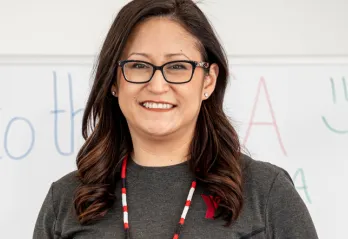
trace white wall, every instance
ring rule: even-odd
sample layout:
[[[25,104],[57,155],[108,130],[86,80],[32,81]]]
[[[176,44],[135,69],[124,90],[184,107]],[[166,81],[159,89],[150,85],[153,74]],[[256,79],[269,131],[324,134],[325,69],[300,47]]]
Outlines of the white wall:
[[[321,238],[342,238],[345,228],[348,194],[344,189],[348,180],[347,146],[348,134],[333,133],[323,124],[322,116],[327,116],[328,120],[343,129],[348,121],[348,104],[341,93],[341,77],[348,77],[348,0],[259,0],[249,1],[225,0],[203,0],[200,6],[214,25],[228,53],[232,72],[235,76],[227,93],[226,110],[236,121],[236,127],[243,141],[248,138],[246,146],[257,159],[269,161],[285,168],[293,178],[296,186],[309,209]],[[75,109],[83,108],[88,91],[88,80],[94,57],[98,52],[108,29],[118,11],[127,0],[105,0],[101,1],[81,0],[68,1],[28,0],[0,0],[0,186],[3,195],[10,195],[0,199],[0,238],[30,238],[39,208],[51,182],[75,167],[75,155],[81,142],[80,129],[81,114],[76,116],[75,133],[76,141],[72,155],[66,156],[60,155],[54,142],[55,135],[52,111],[55,101],[52,96],[55,73],[58,82],[59,107],[67,112],[60,117],[58,144],[66,151],[70,146],[69,136],[71,120],[68,116],[70,101],[74,101]],[[255,121],[272,121],[266,97],[270,98],[279,129],[281,141],[272,127],[263,129],[255,127],[248,133],[248,125],[255,103],[259,104]],[[29,147],[32,133],[24,121],[12,127],[7,140],[8,144],[4,147],[4,138],[10,121],[16,116],[26,117],[35,131],[35,144],[26,158],[14,161],[9,155],[20,155]],[[335,81],[337,93],[337,104],[333,105],[330,84],[330,76]],[[74,99],[69,98],[68,73],[73,78]],[[310,199],[303,188],[303,178],[297,175],[304,170],[306,185],[310,193]],[[255,99],[258,86],[262,86],[260,99]],[[268,90],[265,94],[265,85]]]

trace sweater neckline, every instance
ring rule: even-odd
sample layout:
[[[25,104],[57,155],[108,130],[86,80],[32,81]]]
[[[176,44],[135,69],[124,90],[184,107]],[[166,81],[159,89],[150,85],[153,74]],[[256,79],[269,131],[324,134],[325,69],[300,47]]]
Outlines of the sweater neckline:
[[[165,166],[143,166],[136,163],[130,155],[129,155],[127,168],[133,171],[140,171],[138,170],[145,171],[149,171],[153,172],[160,171],[170,171],[174,170],[174,171],[182,169],[186,169],[188,166],[188,161],[185,161],[177,164]]]

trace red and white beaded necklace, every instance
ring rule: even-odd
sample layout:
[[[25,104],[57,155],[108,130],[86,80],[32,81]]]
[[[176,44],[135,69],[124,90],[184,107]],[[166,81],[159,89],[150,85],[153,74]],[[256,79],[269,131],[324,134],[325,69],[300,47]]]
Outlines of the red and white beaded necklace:
[[[121,177],[122,181],[122,197],[123,213],[123,217],[125,233],[125,237],[126,239],[130,239],[130,227],[128,219],[128,210],[126,194],[126,171],[127,165],[128,155],[126,155],[123,160],[122,165]],[[173,237],[173,239],[178,239],[181,231],[183,227],[186,216],[188,211],[191,204],[192,197],[194,193],[196,186],[196,181],[194,180],[191,185],[187,199],[185,204],[184,209],[179,222],[176,228],[175,233]]]

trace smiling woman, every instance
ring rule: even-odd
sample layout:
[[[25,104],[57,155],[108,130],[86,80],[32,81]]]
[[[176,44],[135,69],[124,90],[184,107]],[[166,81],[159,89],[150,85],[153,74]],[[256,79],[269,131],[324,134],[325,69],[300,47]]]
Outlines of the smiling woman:
[[[72,172],[53,183],[39,214],[34,232],[34,238],[203,238],[318,238],[306,207],[295,189],[287,172],[277,166],[254,160],[241,153],[238,136],[223,111],[223,100],[228,78],[228,65],[224,52],[207,19],[192,0],[134,0],[127,4],[118,14],[110,29],[100,54],[96,74],[83,119],[83,135],[86,140],[77,157],[77,171]]]

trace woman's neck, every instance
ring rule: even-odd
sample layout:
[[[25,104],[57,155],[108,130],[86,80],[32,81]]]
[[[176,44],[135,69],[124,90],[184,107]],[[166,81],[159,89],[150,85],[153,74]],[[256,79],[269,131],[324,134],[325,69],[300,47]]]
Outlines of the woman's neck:
[[[134,150],[131,154],[131,156],[134,162],[139,165],[149,167],[158,167],[169,166],[179,164],[187,160],[187,150],[185,150],[185,153],[181,152],[177,150],[175,151],[159,152],[155,150],[150,150],[147,148],[136,147],[138,148],[134,148]]]
[[[175,139],[167,139],[159,140],[157,139],[153,140],[146,138],[132,136],[133,147],[133,151],[131,154],[133,161],[139,165],[143,166],[154,167],[158,167],[174,165],[184,162],[188,159],[188,154],[192,138],[192,134],[187,134]]]

